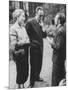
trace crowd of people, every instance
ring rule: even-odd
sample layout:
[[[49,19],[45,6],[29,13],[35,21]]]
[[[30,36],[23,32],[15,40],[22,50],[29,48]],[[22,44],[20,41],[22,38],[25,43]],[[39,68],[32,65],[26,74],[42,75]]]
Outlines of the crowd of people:
[[[41,77],[40,79],[40,74],[42,65],[43,55],[43,38],[44,38],[48,37],[47,38],[53,50],[53,54],[52,59],[53,63],[52,76],[52,84],[51,84],[52,86],[65,85],[66,83],[66,72],[65,68],[66,54],[66,21],[65,17],[66,18],[64,13],[57,13],[55,17],[52,19],[51,23],[47,28],[46,30],[45,27],[43,31],[43,29],[44,21],[43,23],[44,12],[43,7],[39,6],[36,8],[36,12],[35,17],[31,18],[33,19],[28,19],[25,23],[26,18],[25,15],[25,11],[22,9],[16,9],[12,14],[13,18],[15,22],[10,28],[10,38],[11,42],[10,43],[13,56],[13,60],[15,61],[16,65],[17,76],[16,77],[16,83],[18,84],[18,88],[21,88],[22,85],[22,88],[25,88],[24,85],[25,82],[27,81],[29,69],[29,58],[30,60],[31,69],[30,72],[30,83],[29,87],[34,87],[35,82],[38,81],[44,81]]]

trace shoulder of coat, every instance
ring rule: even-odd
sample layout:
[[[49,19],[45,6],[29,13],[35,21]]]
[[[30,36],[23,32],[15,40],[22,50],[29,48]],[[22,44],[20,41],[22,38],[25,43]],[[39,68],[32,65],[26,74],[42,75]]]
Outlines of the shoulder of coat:
[[[27,23],[31,23],[32,22],[36,19],[35,18],[31,18],[29,19],[28,19]]]

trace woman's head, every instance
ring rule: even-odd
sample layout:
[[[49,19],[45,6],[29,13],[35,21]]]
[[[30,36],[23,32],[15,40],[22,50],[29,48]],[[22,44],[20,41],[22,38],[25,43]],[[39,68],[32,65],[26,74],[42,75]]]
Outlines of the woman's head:
[[[13,13],[13,19],[21,23],[25,21],[25,14],[24,10],[20,9],[16,9]]]

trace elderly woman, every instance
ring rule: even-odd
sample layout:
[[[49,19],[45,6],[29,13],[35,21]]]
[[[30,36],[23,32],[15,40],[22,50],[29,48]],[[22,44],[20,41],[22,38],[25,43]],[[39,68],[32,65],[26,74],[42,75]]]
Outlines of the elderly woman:
[[[14,25],[11,26],[10,31],[10,35],[11,45],[13,53],[13,58],[16,64],[17,76],[16,81],[18,85],[18,88],[21,88],[21,86],[24,87],[24,84],[27,79],[28,75],[28,50],[29,42],[29,38],[26,31],[25,26],[25,22],[24,24],[25,20],[25,14],[24,10],[18,9],[16,9],[13,13],[13,19],[15,19],[15,21]]]

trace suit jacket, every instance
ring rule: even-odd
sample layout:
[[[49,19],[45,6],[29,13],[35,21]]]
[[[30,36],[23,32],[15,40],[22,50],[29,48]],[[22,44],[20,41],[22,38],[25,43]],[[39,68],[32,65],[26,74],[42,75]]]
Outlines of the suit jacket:
[[[53,41],[52,47],[54,51],[53,52],[53,56],[52,61],[53,59],[53,65],[52,78],[52,86],[57,86],[62,79],[65,78],[66,74],[65,76],[66,71],[65,73],[65,67],[66,53],[66,27],[65,26],[62,26],[58,27],[58,29],[54,38],[54,43]]]
[[[38,24],[35,18],[31,19],[33,20],[28,21],[26,25],[26,29],[30,39],[31,45],[33,47],[41,46],[40,47],[43,52],[43,34],[46,38],[46,34],[45,32],[45,36],[42,31],[42,27]]]
[[[56,29],[58,29],[54,38],[54,42],[52,43],[52,47],[54,51],[53,52],[54,55],[58,56],[58,58],[62,59],[60,60],[65,60],[66,58],[66,26],[61,26]],[[58,60],[57,59],[57,61],[58,61]]]
[[[23,45],[24,47],[26,43],[29,43],[29,39],[28,35],[24,26],[21,27],[17,24],[19,23],[15,23],[12,27],[11,25],[10,32],[10,45],[12,50],[15,51],[15,49],[18,50],[15,48],[21,49],[22,47],[23,46],[19,44],[19,45],[16,43],[21,42]]]

